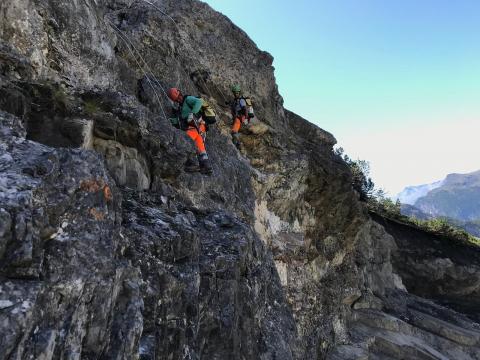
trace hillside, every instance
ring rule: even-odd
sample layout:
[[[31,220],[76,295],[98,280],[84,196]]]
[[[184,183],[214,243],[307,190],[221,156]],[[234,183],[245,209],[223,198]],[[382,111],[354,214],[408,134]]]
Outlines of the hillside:
[[[429,192],[424,196],[418,199],[414,205],[422,211],[434,217],[443,216],[464,221],[470,221],[480,219],[480,171],[467,174],[451,174],[447,176],[443,184],[439,187]]]
[[[383,226],[382,219],[373,219],[352,187],[352,175],[347,165],[332,150],[336,138],[286,109],[275,82],[272,55],[258,49],[240,28],[202,2],[194,0],[137,1],[131,0],[82,1],[46,0],[2,0],[0,8],[0,359],[406,359],[480,359],[480,325],[472,314],[478,302],[477,272],[478,254],[455,245],[460,256],[448,261],[444,251],[424,264],[422,279],[428,281],[439,274],[428,271],[439,262],[454,273],[461,257],[465,282],[451,289],[455,296],[429,288],[411,291],[409,275],[394,257],[399,247],[421,259],[429,247],[418,247]],[[184,164],[195,151],[189,137],[168,122],[170,104],[164,89],[176,85],[189,94],[200,94],[214,106],[220,120],[208,133],[206,142],[214,174],[185,173]],[[233,82],[238,82],[254,100],[258,119],[241,134],[242,152],[231,143],[229,110],[224,105]],[[455,300],[454,307],[441,299]]]
[[[480,220],[468,221],[464,221],[446,217],[444,216],[436,217],[432,215],[427,214],[423,212],[417,208],[411,205],[405,204],[401,204],[401,214],[408,217],[412,219],[416,219],[424,221],[430,220],[439,219],[447,221],[450,225],[464,230],[470,234],[476,237],[480,237]]]

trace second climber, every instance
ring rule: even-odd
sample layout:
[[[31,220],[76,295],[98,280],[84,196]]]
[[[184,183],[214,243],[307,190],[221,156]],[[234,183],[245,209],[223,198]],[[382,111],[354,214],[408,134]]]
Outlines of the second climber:
[[[239,131],[242,125],[246,125],[249,123],[250,119],[254,117],[253,109],[251,99],[247,97],[242,96],[241,87],[236,84],[231,87],[234,98],[229,104],[230,104],[232,114],[233,122],[231,130],[232,141],[237,148],[240,148]]]

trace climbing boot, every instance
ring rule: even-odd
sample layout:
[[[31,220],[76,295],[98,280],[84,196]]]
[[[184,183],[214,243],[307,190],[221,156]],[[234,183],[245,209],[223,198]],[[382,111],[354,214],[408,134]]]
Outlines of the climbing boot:
[[[207,154],[203,154],[199,156],[199,162],[200,172],[203,174],[211,174],[213,171],[208,158]]]
[[[196,172],[200,170],[198,163],[190,158],[188,158],[184,166],[185,173],[186,172]]]
[[[241,144],[239,138],[239,133],[232,133],[231,136],[232,136],[232,140],[233,144],[237,147],[238,150],[241,150]]]

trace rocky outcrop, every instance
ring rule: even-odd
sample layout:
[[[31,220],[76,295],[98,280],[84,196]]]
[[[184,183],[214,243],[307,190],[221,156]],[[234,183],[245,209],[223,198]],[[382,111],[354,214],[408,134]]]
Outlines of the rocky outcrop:
[[[470,317],[475,321],[480,321],[480,314],[478,310],[480,306],[480,248],[472,244],[452,240],[378,215],[374,214],[374,218],[393,236],[397,245],[397,249],[393,254],[392,258],[395,271],[400,275],[408,291],[419,296],[431,299],[454,308]]]
[[[104,352],[115,358],[127,358],[137,351],[137,344],[142,331],[143,302],[139,286],[140,282],[139,271],[121,257],[119,245],[123,236],[121,226],[121,195],[97,154],[80,150],[54,149],[23,139],[24,131],[18,118],[2,112],[0,116],[1,131],[0,164],[1,243],[0,306],[2,359],[33,358],[37,359],[89,357]]]
[[[406,292],[399,269],[393,269],[391,258],[399,244],[369,214],[352,187],[350,169],[332,152],[335,137],[285,109],[273,75],[272,56],[259,50],[243,31],[201,2],[191,0],[155,2],[122,0],[71,2],[56,0],[5,0],[0,5],[0,106],[1,112],[0,174],[0,288],[0,342],[3,358],[74,359],[305,359],[344,358],[476,358],[479,348],[478,327],[452,311]],[[211,176],[183,172],[183,165],[194,149],[185,134],[169,125],[165,87],[179,85],[186,93],[203,95],[215,107],[220,122],[208,132],[207,146],[215,175]],[[238,82],[255,101],[258,118],[242,131],[240,152],[233,146],[229,137],[229,112],[223,105],[232,82]]]
[[[478,351],[480,330],[479,326],[464,316],[425,300],[396,290],[383,299],[383,311],[370,307],[364,310],[361,305],[354,310],[349,326],[352,343],[347,345],[340,345],[328,355],[328,359],[430,359],[479,359]]]

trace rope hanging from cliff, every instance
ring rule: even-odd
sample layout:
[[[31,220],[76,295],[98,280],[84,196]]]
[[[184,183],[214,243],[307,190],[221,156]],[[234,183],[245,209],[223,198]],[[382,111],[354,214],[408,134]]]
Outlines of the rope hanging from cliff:
[[[169,15],[165,12],[163,11],[157,6],[148,0],[141,0],[144,2],[150,5],[159,12],[173,22],[178,32],[180,29],[176,21]],[[207,85],[205,80],[201,74],[199,74],[199,76],[203,83],[210,97],[213,98],[212,93]],[[227,100],[222,91],[217,87],[215,83],[213,83],[213,84],[218,92],[219,92],[225,102]],[[186,72],[185,68],[181,66],[183,70],[187,77],[190,77],[188,73]]]
[[[166,97],[167,95],[165,89],[161,85],[154,75],[150,68],[140,53],[133,44],[123,32],[112,22],[107,19],[108,22],[112,27],[118,34],[121,39],[126,43],[127,48],[134,59],[137,65],[140,69],[144,75],[152,89],[161,109],[164,119],[168,120],[163,106],[161,102],[160,97],[154,86],[150,77],[151,76],[157,84],[162,90]],[[147,74],[139,62],[132,49],[133,48],[143,62],[147,68],[151,75]]]
[[[125,39],[124,41],[127,41],[135,51],[138,55],[140,59],[148,70],[147,79],[149,80],[153,79],[154,83],[160,88],[165,96],[166,97],[168,97],[166,91],[163,87],[160,82],[154,74],[152,70],[138,49],[134,46],[132,41],[123,33],[121,33]],[[118,30],[118,31],[122,31],[115,26]],[[145,75],[145,70],[144,73]]]
[[[133,48],[138,55],[141,61],[143,62],[149,73],[149,77],[153,78],[154,82],[158,85],[166,97],[168,97],[165,89],[164,89],[159,81],[154,74],[152,70],[141,54],[139,50],[138,50],[130,39],[114,24],[109,20],[110,23],[114,28],[120,35],[122,39],[123,40]],[[144,73],[145,75],[145,71],[141,68]],[[131,49],[129,48],[129,49],[131,53]]]
[[[178,27],[178,25],[174,19],[169,15],[163,11],[157,6],[151,2],[147,0],[141,0],[150,5],[160,12],[160,13],[168,18]]]
[[[177,29],[178,30],[179,29],[178,25],[174,19],[169,15],[165,12],[163,11],[155,4],[147,0],[140,0],[142,1],[150,5],[156,10],[173,22]],[[180,67],[186,76],[186,78],[189,78],[190,77],[188,73],[186,72],[185,67],[181,66]],[[185,91],[188,86],[187,82],[184,82],[184,86],[183,87]],[[207,87],[208,92],[210,93],[210,92]],[[140,1],[139,0],[135,0],[138,1]],[[209,94],[210,96],[212,95],[210,94]]]
[[[155,76],[150,68],[146,62],[143,58],[138,50],[136,50],[140,57],[143,62],[149,70],[150,74],[154,81],[162,90],[165,96],[168,98],[168,94],[167,96],[165,89],[162,86],[159,81]],[[148,4],[152,6],[161,13],[161,14],[166,16],[176,24],[174,19],[172,18],[167,14],[161,10],[154,4],[150,2],[147,1]],[[127,8],[129,9],[137,2],[141,0],[136,0]],[[187,78],[189,77],[184,68],[182,67],[181,67],[184,72],[185,73]],[[136,49],[132,42],[133,41],[129,41],[132,47]],[[186,81],[184,85],[187,85]],[[188,86],[184,86],[185,89]],[[126,8],[122,9],[125,10]]]

